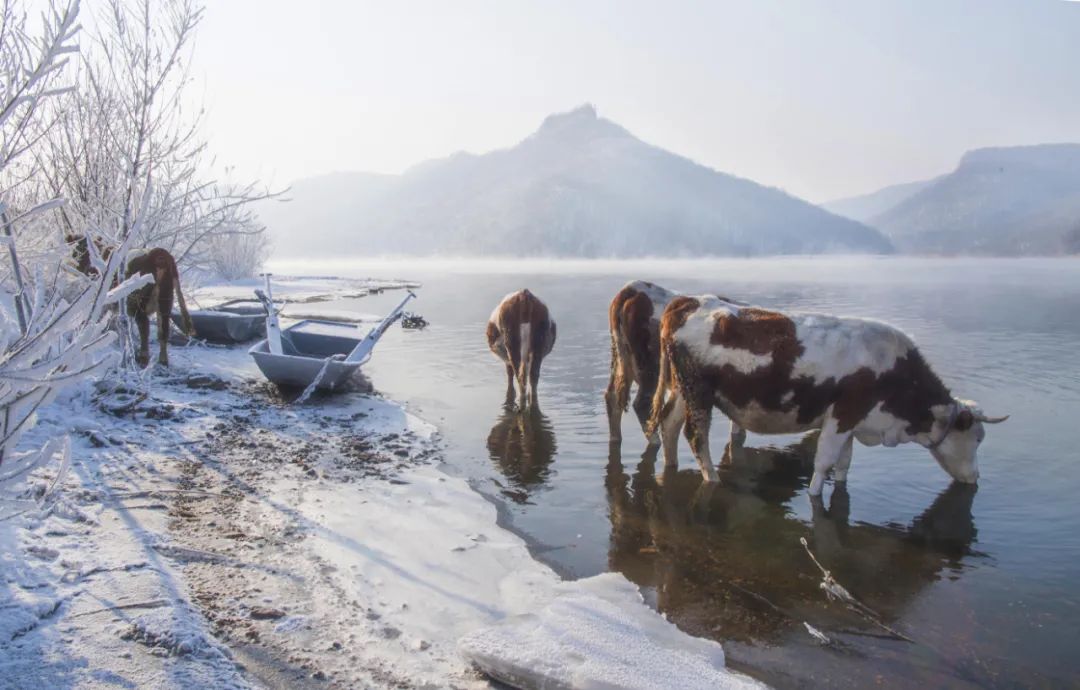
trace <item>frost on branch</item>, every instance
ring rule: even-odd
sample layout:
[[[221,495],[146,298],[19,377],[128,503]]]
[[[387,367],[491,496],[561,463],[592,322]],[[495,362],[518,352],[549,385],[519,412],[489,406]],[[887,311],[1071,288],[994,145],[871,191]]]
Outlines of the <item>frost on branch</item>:
[[[64,390],[99,373],[114,361],[114,334],[107,331],[106,305],[117,298],[106,289],[117,272],[118,260],[111,261],[97,278],[84,284],[79,292],[67,299],[58,287],[59,265],[39,262],[23,265],[17,257],[17,225],[57,209],[62,203],[56,199],[29,206],[29,211],[13,214],[6,204],[10,191],[36,167],[31,154],[52,125],[42,105],[69,90],[60,82],[69,54],[78,50],[73,43],[77,31],[78,1],[72,0],[61,6],[51,5],[44,15],[41,34],[32,36],[25,16],[9,1],[0,8],[0,177],[3,181],[0,214],[5,240],[0,254],[8,265],[0,285],[0,487],[11,483],[58,454],[62,460],[47,495],[62,481],[70,456],[70,441],[63,436],[47,440],[42,446],[29,450],[17,450],[20,439],[34,424],[37,412]]]

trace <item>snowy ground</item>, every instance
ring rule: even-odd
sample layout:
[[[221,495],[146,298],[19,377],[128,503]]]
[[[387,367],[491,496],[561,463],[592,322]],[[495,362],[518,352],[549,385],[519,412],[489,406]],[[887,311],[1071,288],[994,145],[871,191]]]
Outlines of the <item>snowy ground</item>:
[[[43,411],[28,444],[59,428],[72,431],[76,454],[59,500],[42,513],[33,501],[50,479],[46,469],[20,485],[20,499],[0,501],[0,687],[487,687],[472,660],[499,677],[535,687],[656,687],[658,677],[669,687],[683,686],[679,672],[696,685],[741,685],[747,680],[724,671],[720,646],[685,636],[642,604],[635,587],[616,574],[568,585],[530,556],[523,540],[496,525],[496,508],[460,480],[439,471],[436,429],[366,390],[362,380],[344,394],[292,404],[259,377],[244,348],[175,348],[171,351],[172,368],[149,379],[149,396],[133,409],[113,414],[102,409],[101,390],[80,390]],[[335,281],[296,281],[291,289],[308,297],[333,296]]]

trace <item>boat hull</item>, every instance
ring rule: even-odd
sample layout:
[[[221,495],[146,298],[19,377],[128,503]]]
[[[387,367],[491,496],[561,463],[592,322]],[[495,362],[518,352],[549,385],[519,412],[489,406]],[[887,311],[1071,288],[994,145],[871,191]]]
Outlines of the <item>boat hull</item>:
[[[262,339],[250,348],[249,352],[266,378],[277,385],[291,387],[308,387],[323,373],[315,389],[331,391],[338,389],[359,370],[363,362],[347,362],[343,360],[363,338],[355,327],[344,324],[312,320],[304,320],[282,331],[283,341],[286,351],[281,354],[271,353],[266,339]]]
[[[196,337],[214,343],[237,343],[246,342],[258,337],[265,336],[265,314],[261,307],[256,306],[252,307],[223,305],[212,309],[194,310],[189,313]],[[179,312],[171,313],[173,323],[179,328],[184,328]]]

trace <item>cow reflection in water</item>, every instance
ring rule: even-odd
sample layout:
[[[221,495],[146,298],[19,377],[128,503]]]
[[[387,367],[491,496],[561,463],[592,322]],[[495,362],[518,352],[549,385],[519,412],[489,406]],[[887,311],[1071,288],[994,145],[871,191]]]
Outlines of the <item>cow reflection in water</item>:
[[[617,446],[613,444],[606,478],[612,527],[608,565],[643,587],[655,588],[658,607],[685,631],[713,638],[746,642],[778,639],[786,634],[800,631],[805,620],[833,635],[838,630],[868,629],[864,620],[838,606],[828,605],[819,587],[820,575],[798,541],[805,536],[820,560],[851,593],[890,621],[895,621],[921,590],[942,576],[960,576],[960,559],[968,553],[976,533],[971,513],[976,486],[954,483],[907,526],[848,523],[849,499],[845,485],[838,484],[827,509],[819,498],[812,499],[812,525],[795,518],[787,502],[805,489],[812,471],[816,440],[813,434],[786,448],[726,448],[719,482],[704,483],[698,470],[670,471],[656,476],[653,458],[642,460],[631,478],[624,472]]]
[[[546,482],[549,472],[549,468],[557,451],[555,435],[550,419],[536,407],[529,407],[519,412],[511,408],[504,410],[491,430],[487,440],[487,446],[490,456],[511,484],[511,488],[502,493],[516,502],[526,502],[529,492]]]

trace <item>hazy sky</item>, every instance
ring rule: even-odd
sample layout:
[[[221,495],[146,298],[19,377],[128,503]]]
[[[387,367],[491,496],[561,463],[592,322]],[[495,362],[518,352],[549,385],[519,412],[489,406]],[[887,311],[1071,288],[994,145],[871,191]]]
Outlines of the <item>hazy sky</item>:
[[[696,2],[457,0],[361,2],[349,0],[209,0],[197,45],[194,74],[205,93],[210,141],[219,160],[283,185],[293,179],[339,170],[399,172],[420,161],[462,150],[481,152],[512,145],[533,131],[546,115],[588,103],[641,138],[709,166],[781,188],[815,202],[870,191],[884,185],[928,177],[952,169],[962,152],[973,147],[1080,140],[1080,2],[1029,0],[901,0]]]

